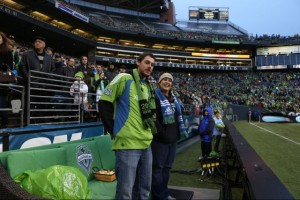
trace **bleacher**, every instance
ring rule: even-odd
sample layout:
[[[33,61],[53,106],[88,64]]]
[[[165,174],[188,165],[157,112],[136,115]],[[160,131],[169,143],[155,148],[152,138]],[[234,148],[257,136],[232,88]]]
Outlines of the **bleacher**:
[[[173,25],[172,24],[164,23],[156,22],[142,21],[145,23],[149,26],[153,27],[156,30],[171,31],[181,31]]]
[[[239,36],[244,36],[244,34],[232,27],[230,24],[222,22],[215,23],[211,22],[202,22],[184,21],[178,21],[175,25],[184,31],[189,32],[194,32],[209,33],[221,35],[225,35],[232,36],[232,35]]]

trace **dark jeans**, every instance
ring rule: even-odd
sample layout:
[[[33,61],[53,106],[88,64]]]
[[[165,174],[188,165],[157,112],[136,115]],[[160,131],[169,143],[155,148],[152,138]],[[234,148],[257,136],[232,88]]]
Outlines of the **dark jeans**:
[[[159,200],[163,200],[167,199],[170,194],[169,193],[168,187],[167,187],[170,175],[170,171],[175,158],[176,150],[177,143],[169,144],[164,144],[153,140],[151,145],[153,157],[152,174],[152,185],[151,189],[152,195],[152,199]]]
[[[211,142],[207,142],[201,141],[201,147],[202,153],[202,157],[209,157],[210,152],[212,151],[212,144]]]
[[[222,135],[216,135],[215,138],[216,136],[216,141],[214,147],[214,151],[218,152],[219,151],[219,147],[221,136]]]
[[[8,123],[8,118],[7,111],[0,111],[0,113],[1,123],[0,128],[6,128]],[[0,95],[0,109],[4,109],[7,108],[7,97],[4,95]]]
[[[115,200],[119,200],[136,199],[143,200],[147,200],[149,197],[151,186],[151,182],[152,172],[151,168],[152,164],[152,155],[151,148],[149,147],[145,149],[139,149],[117,150],[115,151],[116,159],[116,166],[117,188]]]

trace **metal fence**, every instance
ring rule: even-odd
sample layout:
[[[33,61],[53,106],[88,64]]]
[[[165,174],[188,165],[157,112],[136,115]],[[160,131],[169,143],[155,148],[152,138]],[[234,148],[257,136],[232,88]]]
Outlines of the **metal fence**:
[[[20,117],[19,127],[23,127],[24,125],[23,121],[24,122],[23,118],[24,114],[24,103],[25,87],[20,85],[12,84],[1,84],[0,82],[1,92],[1,96],[2,94],[4,99],[4,101],[7,101],[8,95],[9,97],[8,93],[16,93],[18,97],[16,98],[12,98],[9,105],[5,107],[0,108],[1,113],[2,112],[6,112],[6,114],[11,113],[15,113],[19,115]],[[5,93],[4,92],[3,90],[7,90],[7,95],[3,95]],[[5,119],[0,119],[3,120]]]
[[[94,102],[95,96],[97,94],[91,93],[87,93],[83,94],[80,90],[80,83],[75,86],[73,91],[70,91],[72,85],[77,81],[75,78],[53,74],[46,73],[38,71],[30,71],[28,80],[27,85],[26,95],[27,105],[26,120],[28,125],[33,124],[58,124],[77,123],[81,123],[85,122],[84,117],[86,113],[96,113],[96,106]],[[88,99],[87,102],[84,98]]]
[[[192,104],[182,104],[182,111],[184,115],[195,115],[196,113],[196,106]]]
[[[28,75],[28,79],[25,83],[26,87],[20,85],[6,84],[0,84],[0,86],[3,86],[20,93],[21,98],[20,119],[20,127],[24,127],[24,124],[29,125],[56,124],[61,124],[80,123],[87,122],[85,115],[87,114],[96,121],[99,120],[97,113],[97,104],[95,101],[96,97],[96,93],[86,93],[83,95],[80,91],[80,83],[71,93],[70,89],[71,87],[77,79],[71,77],[31,70]],[[182,104],[183,115],[195,115],[196,111],[196,106],[191,104]],[[13,111],[12,107],[8,108],[0,108],[0,111]],[[84,104],[84,98],[89,100]]]

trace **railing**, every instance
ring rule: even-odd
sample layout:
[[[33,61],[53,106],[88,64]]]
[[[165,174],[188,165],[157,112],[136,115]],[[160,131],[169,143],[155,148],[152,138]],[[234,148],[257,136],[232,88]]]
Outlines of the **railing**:
[[[182,110],[184,115],[195,115],[196,113],[196,106],[192,104],[182,104]]]
[[[93,106],[92,108],[88,105],[94,105],[93,100],[96,94],[90,93],[86,93],[87,97],[90,101],[84,103],[84,94],[80,93],[80,84],[77,84],[78,89],[75,88],[74,92],[70,93],[70,89],[75,80],[77,79],[69,77],[37,71],[30,71],[27,86],[27,93],[26,97],[27,101],[27,113],[26,117],[27,125],[38,124],[59,124],[80,123],[84,122],[84,112],[95,112],[97,107]],[[84,104],[88,104],[85,106],[89,106],[88,110],[84,108]],[[73,99],[77,97],[77,101]]]
[[[96,94],[92,93],[87,93],[89,110],[84,109],[84,97],[79,91],[79,84],[77,91],[71,92],[81,97],[81,101],[76,102],[70,91],[71,85],[77,80],[74,78],[55,74],[36,71],[29,71],[26,87],[18,85],[4,84],[0,84],[11,88],[21,88],[23,91],[19,91],[22,95],[20,114],[21,128],[24,124],[29,125],[56,124],[56,125],[60,124],[81,123],[86,122],[84,115],[86,113],[93,113],[97,114],[97,104],[95,101]],[[184,115],[196,115],[196,106],[191,104],[183,104],[182,106]],[[13,109],[11,108],[1,109],[2,110],[10,111]],[[97,116],[91,116],[95,118],[94,121],[97,121]]]
[[[23,127],[24,125],[23,121],[24,105],[24,100],[25,90],[24,86],[22,86],[14,84],[1,84],[0,82],[0,87],[3,88],[7,88],[8,91],[12,91],[17,93],[20,94],[20,98],[22,99],[15,99],[11,101],[11,106],[7,106],[6,108],[0,108],[1,113],[2,112],[6,112],[11,111],[11,113],[19,113],[20,115],[20,127]],[[3,92],[2,90],[1,93]]]

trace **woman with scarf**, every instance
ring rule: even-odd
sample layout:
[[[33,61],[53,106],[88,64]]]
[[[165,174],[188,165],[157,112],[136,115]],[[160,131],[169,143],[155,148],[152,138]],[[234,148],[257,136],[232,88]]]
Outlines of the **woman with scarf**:
[[[180,103],[172,91],[173,78],[170,73],[165,73],[160,76],[158,81],[159,87],[155,90],[156,102],[156,111],[157,121],[156,119],[157,134],[155,134],[151,145],[153,155],[152,176],[152,199],[160,200],[175,199],[169,195],[168,184],[170,173],[175,157],[177,145],[177,141],[182,137],[187,137],[186,127],[184,126]]]

